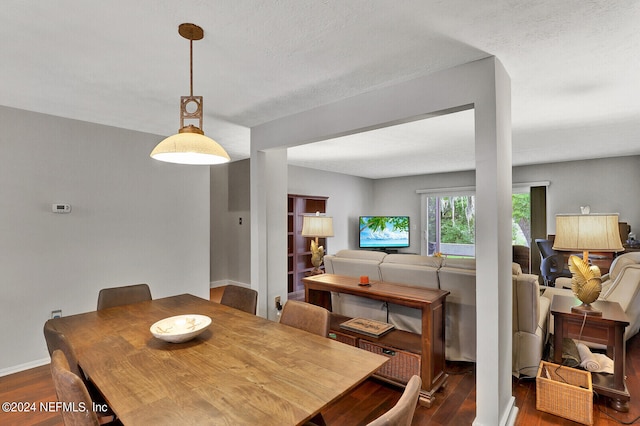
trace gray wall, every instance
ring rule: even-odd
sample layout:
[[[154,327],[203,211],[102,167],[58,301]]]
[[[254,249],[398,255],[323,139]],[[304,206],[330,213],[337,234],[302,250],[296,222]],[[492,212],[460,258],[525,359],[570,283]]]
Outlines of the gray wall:
[[[14,109],[0,107],[0,228],[0,314],[1,326],[0,376],[49,361],[42,329],[52,310],[61,308],[64,316],[94,310],[100,288],[144,282],[149,283],[154,298],[183,293],[207,297],[209,276],[209,169],[161,163],[150,158],[149,153],[162,138],[158,136]],[[70,203],[73,209],[68,215],[51,213],[51,203]]]
[[[335,236],[328,241],[328,254],[347,248],[358,249],[357,230],[358,215],[367,214],[394,215],[409,215],[411,219],[411,247],[401,251],[420,253],[420,195],[415,192],[419,189],[470,186],[475,184],[474,172],[446,173],[374,180],[293,166],[288,166],[289,193],[328,196],[327,213],[333,217]],[[579,212],[579,206],[590,205],[592,212],[620,212],[620,220],[630,224],[633,232],[640,234],[640,200],[638,188],[640,181],[640,156],[621,157],[514,167],[513,182],[549,181],[548,196],[548,233],[555,233],[554,214],[559,213]],[[211,197],[212,225],[212,281],[222,283],[236,281],[250,285],[249,224],[245,219],[242,226],[238,225],[238,217],[248,217],[248,165],[244,161],[220,167],[212,167]],[[244,201],[231,202],[229,194],[233,194]],[[228,179],[234,169],[233,179]]]
[[[346,175],[292,166],[288,167],[289,174],[288,187],[289,193],[293,194],[327,196],[327,215],[333,216],[334,237],[328,239],[327,244],[328,248],[327,253],[334,253],[338,250],[348,247],[358,247],[358,235],[357,224],[358,216],[373,210],[373,180]]]
[[[210,184],[211,196],[211,251],[210,278],[212,287],[234,283],[249,286],[251,269],[250,264],[250,193],[249,184],[250,180],[249,159],[211,167],[211,180]]]
[[[513,168],[513,183],[544,181],[550,182],[547,194],[547,234],[555,234],[555,213],[580,213],[580,206],[590,205],[592,213],[620,213],[620,220],[631,225],[632,232],[640,232],[640,192],[637,187],[640,182],[640,156],[610,158],[556,163],[517,167]],[[393,214],[410,215],[412,224],[410,249],[405,251],[420,252],[420,218],[421,212],[420,195],[415,192],[420,189],[474,186],[475,180],[473,172],[460,172],[373,180],[374,208],[378,214]]]
[[[475,184],[475,172],[469,170],[468,172],[448,173],[392,178],[375,180],[373,184],[375,214],[394,215],[409,215],[411,224],[409,248],[400,250],[402,252],[421,254],[421,196],[415,192],[420,189],[471,186]]]
[[[215,287],[232,283],[250,286],[250,249],[249,190],[249,159],[211,168],[211,286]],[[293,194],[323,196],[328,196],[327,214],[333,216],[335,237],[328,239],[327,248],[330,254],[342,248],[357,246],[357,217],[364,211],[370,211],[373,200],[373,180],[293,166],[288,166],[288,193]],[[242,226],[238,223],[242,217]]]
[[[548,234],[555,234],[555,214],[562,213],[580,213],[580,206],[590,205],[592,213],[619,213],[621,222],[626,222],[631,226],[632,232],[638,233],[640,229],[640,156],[628,156],[590,160],[544,164],[514,168],[514,182],[546,180],[550,181],[547,198]]]

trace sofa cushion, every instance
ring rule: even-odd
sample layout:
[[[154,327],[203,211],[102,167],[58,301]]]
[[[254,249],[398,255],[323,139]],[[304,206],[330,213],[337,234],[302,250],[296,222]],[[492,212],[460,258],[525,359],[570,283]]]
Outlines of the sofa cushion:
[[[438,271],[440,288],[450,292],[446,299],[445,318],[445,358],[454,361],[476,361],[476,282],[475,259],[464,259],[454,258],[445,260],[445,265]]]
[[[356,259],[351,259],[335,257],[331,260],[332,264],[332,273],[339,275],[352,276],[350,277],[368,276],[370,280],[375,281],[381,280],[380,271],[379,266],[380,262],[376,260]]]
[[[440,258],[425,256],[405,254],[391,254],[386,256],[380,266],[380,274],[383,281],[410,285],[429,288],[439,288],[438,271],[441,262]]]
[[[550,300],[540,296],[540,291],[537,275],[521,274],[512,277],[513,311],[512,327],[513,331],[512,372],[516,377],[523,376],[535,377],[539,363],[541,359],[547,334],[546,328],[550,305]]]
[[[471,270],[475,271],[476,267],[476,258],[464,258],[448,257],[444,257],[442,263],[442,268],[451,268]]]
[[[345,249],[338,251],[335,255],[335,257],[340,258],[357,259],[375,261],[380,262],[388,255],[384,252],[371,250],[353,250]]]
[[[412,265],[425,266],[435,268],[439,268],[442,264],[442,258],[438,257],[430,256],[426,256],[411,254],[388,254],[382,261],[383,264],[387,264],[394,263],[392,264]]]
[[[522,274],[512,277],[513,285],[512,293],[513,297],[513,322],[512,320],[513,331],[523,331],[535,334],[540,322],[540,291],[537,275]]]
[[[372,280],[380,280],[379,264],[388,254],[379,251],[359,250],[350,250],[346,249],[338,251],[335,255],[327,255],[324,257],[325,265],[325,272],[334,274],[358,277],[364,275],[368,276]]]

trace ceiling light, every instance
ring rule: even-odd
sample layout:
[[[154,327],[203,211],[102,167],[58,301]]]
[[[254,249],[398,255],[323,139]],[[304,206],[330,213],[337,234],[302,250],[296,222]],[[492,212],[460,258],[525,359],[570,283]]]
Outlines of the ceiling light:
[[[190,96],[181,96],[180,107],[180,128],[178,133],[165,139],[158,144],[150,154],[152,158],[161,161],[181,164],[204,165],[222,164],[230,161],[230,157],[221,145],[212,139],[204,135],[202,128],[203,114],[203,96],[193,96],[193,41],[202,39],[204,35],[203,29],[195,24],[184,23],[179,26],[179,34],[190,41]],[[191,124],[185,126],[185,120],[198,120],[198,126]]]

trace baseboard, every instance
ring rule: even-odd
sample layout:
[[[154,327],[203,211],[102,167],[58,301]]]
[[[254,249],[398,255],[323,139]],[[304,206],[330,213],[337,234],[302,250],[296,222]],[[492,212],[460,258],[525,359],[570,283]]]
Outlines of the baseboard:
[[[501,426],[514,426],[519,409],[515,404],[515,397],[511,396],[507,405],[498,423]],[[496,423],[494,418],[489,424],[482,420],[476,418],[473,422],[473,426],[492,426]]]
[[[515,425],[515,423],[518,413],[519,409],[515,404],[515,397],[511,396],[510,400],[504,415],[503,420],[500,424],[507,426],[511,426]]]
[[[216,281],[210,282],[210,288],[214,288],[221,287],[228,285],[234,285],[242,287],[251,288],[250,284],[235,281],[231,280],[220,280]]]
[[[50,363],[50,357],[45,358],[18,365],[1,369],[0,370],[0,377],[6,376],[12,374],[31,369],[37,367],[45,365]]]

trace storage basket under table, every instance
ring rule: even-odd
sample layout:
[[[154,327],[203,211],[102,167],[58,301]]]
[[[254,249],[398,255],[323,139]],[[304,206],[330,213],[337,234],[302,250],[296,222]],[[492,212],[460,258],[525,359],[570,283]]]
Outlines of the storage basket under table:
[[[541,361],[536,378],[536,409],[575,421],[584,424],[593,425],[593,395],[591,373],[586,371]]]
[[[357,344],[361,348],[374,353],[388,357],[390,360],[376,371],[375,375],[380,377],[397,383],[406,384],[413,375],[420,375],[421,371],[421,355],[396,348],[391,347],[362,339],[360,339]]]

